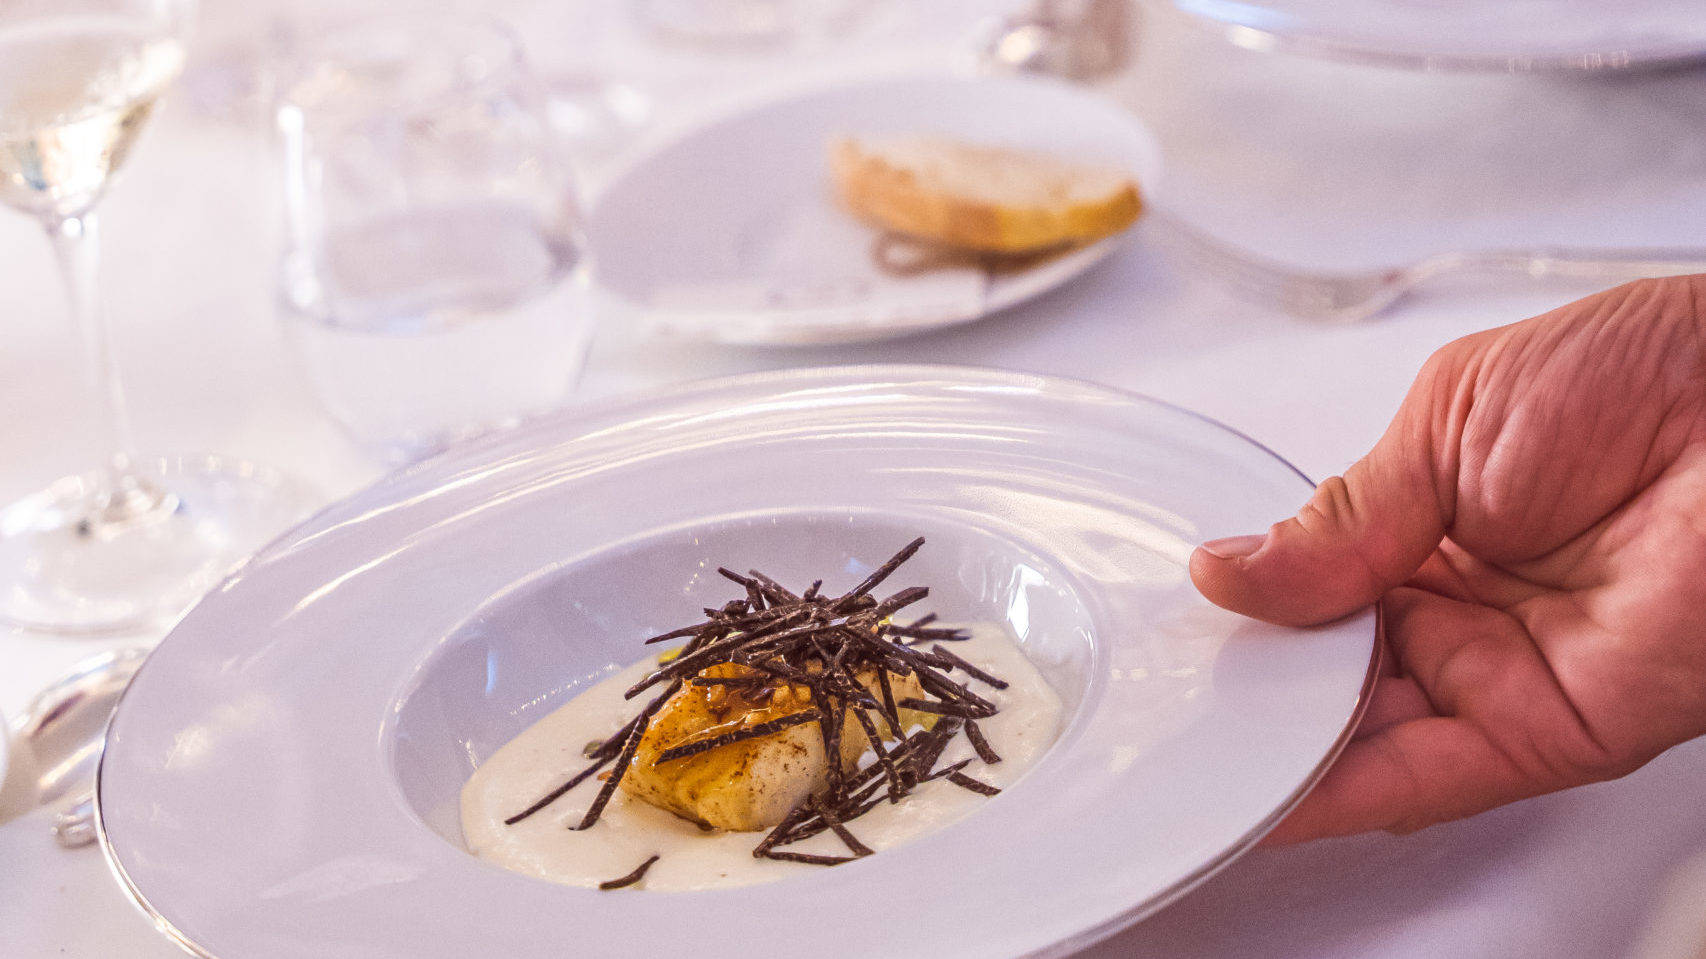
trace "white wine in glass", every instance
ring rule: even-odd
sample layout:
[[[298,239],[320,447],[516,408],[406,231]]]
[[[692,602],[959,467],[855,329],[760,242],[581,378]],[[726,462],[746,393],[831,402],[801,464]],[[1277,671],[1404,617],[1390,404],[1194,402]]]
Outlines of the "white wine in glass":
[[[182,42],[121,18],[71,17],[46,20],[0,32],[0,191],[0,199],[15,207],[47,214],[85,206],[98,196],[112,173],[123,161],[155,103],[180,72],[183,61]]]
[[[15,625],[54,632],[89,633],[144,627],[180,611],[248,550],[301,513],[301,493],[282,476],[254,465],[213,457],[143,457],[135,453],[107,320],[96,304],[97,241],[93,209],[126,157],[157,101],[181,72],[193,5],[189,0],[0,0],[0,201],[40,220],[52,242],[64,276],[71,314],[86,343],[90,379],[103,400],[106,467],[61,481],[0,511],[0,618]]]

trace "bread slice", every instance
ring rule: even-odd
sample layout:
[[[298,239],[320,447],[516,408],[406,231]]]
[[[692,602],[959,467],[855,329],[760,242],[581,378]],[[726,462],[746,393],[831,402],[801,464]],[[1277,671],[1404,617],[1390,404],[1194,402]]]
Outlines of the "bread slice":
[[[887,140],[842,139],[834,145],[830,164],[841,201],[856,215],[880,227],[923,240],[984,252],[1020,254],[1088,243],[1119,232],[1135,221],[1142,207],[1136,182],[1121,171],[1069,161],[1040,153],[963,143],[939,138],[913,137]]]

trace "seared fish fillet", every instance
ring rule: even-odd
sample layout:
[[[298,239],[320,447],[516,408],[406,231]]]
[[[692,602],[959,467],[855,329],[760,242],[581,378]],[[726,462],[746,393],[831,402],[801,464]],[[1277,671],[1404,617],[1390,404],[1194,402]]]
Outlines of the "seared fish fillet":
[[[634,759],[620,785],[634,796],[693,821],[724,830],[751,831],[772,828],[803,800],[827,786],[829,768],[819,724],[809,721],[771,734],[720,746],[699,754],[658,764],[656,759],[667,750],[813,709],[811,694],[805,687],[780,684],[763,688],[687,685],[662,706],[642,737]],[[844,770],[852,770],[868,744],[861,724],[844,714],[839,758]],[[915,676],[889,674],[894,698],[923,697]],[[725,664],[706,668],[700,676],[724,678],[760,675],[744,666]],[[906,709],[900,718],[907,724],[927,719]],[[880,717],[873,717],[880,732],[888,733]],[[874,675],[865,684],[876,688]]]

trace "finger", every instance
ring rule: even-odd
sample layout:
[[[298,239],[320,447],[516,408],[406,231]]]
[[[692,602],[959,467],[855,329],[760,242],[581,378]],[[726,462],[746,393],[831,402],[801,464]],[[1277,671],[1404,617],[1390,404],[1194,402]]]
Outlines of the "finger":
[[[1380,830],[1407,832],[1432,824],[1465,817],[1547,790],[1532,783],[1473,724],[1457,718],[1433,716],[1393,725],[1367,738],[1352,742],[1309,795],[1264,840],[1265,845],[1284,845],[1308,840]]]
[[[1455,454],[1456,431],[1451,426],[1463,417],[1461,398],[1468,389],[1464,372],[1473,354],[1472,344],[1442,351],[1426,367],[1378,444],[1342,476],[1325,481],[1295,517],[1273,525],[1265,535],[1236,537],[1206,543],[1191,555],[1190,571],[1197,588],[1212,602],[1240,613],[1287,625],[1308,625],[1332,620],[1371,603],[1386,591],[1412,577],[1439,545],[1450,519],[1447,513],[1455,485]]]
[[[1591,733],[1524,625],[1509,613],[1476,603],[1459,601],[1418,589],[1393,589],[1384,602],[1388,641],[1404,675],[1412,677],[1436,713],[1462,718],[1486,730],[1510,761],[1546,789],[1590,781],[1607,756]]]
[[[1463,555],[1449,538],[1442,541],[1439,548],[1405,584],[1436,594],[1468,602],[1482,601],[1484,597],[1479,596],[1470,586],[1463,572],[1453,562],[1454,558]]]
[[[1396,724],[1435,715],[1430,702],[1412,678],[1397,676],[1383,676],[1377,682],[1371,696],[1370,703],[1353,736],[1353,740],[1366,739]]]
[[[1402,668],[1400,676],[1380,678],[1364,722],[1348,747],[1313,792],[1265,841],[1273,845],[1381,829],[1404,832],[1481,812],[1505,803],[1599,778],[1604,759],[1521,624],[1504,612],[1413,588],[1394,589],[1383,601],[1387,639]]]

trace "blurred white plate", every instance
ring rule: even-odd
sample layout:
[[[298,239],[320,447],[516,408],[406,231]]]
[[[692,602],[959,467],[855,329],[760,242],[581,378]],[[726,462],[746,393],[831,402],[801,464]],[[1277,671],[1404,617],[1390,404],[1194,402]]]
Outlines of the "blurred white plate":
[[[1118,236],[1026,269],[995,274],[969,265],[900,278],[877,268],[871,252],[879,234],[837,208],[827,170],[829,145],[840,135],[929,134],[1048,152],[1130,170],[1147,199],[1159,178],[1159,149],[1138,119],[1111,102],[1072,86],[1039,79],[913,77],[872,80],[796,95],[707,124],[639,156],[595,199],[587,226],[595,279],[605,304],[666,334],[738,344],[823,344],[877,340],[975,320],[1067,282],[1111,253]]]
[[[96,789],[104,850],[159,927],[219,959],[422,959],[793,955],[978,959],[1067,953],[1158,908],[1246,850],[1305,793],[1348,737],[1372,681],[1375,617],[1368,611],[1316,630],[1274,628],[1210,607],[1192,588],[1183,565],[1197,540],[1259,529],[1309,496],[1311,484],[1271,452],[1226,428],[1157,401],[1075,381],[950,367],[848,367],[733,378],[532,424],[420,463],[337,505],[266,549],[188,614],[147,660],[114,715]],[[759,567],[788,581],[855,582],[916,534],[930,541],[906,569],[946,621],[1005,621],[1066,705],[1060,736],[1030,772],[964,819],[907,844],[832,870],[803,865],[770,885],[688,892],[608,892],[557,885],[500,869],[465,852],[456,809],[462,783],[504,742],[602,676],[647,654],[639,639],[676,625],[728,591],[715,566]]]
[[[1696,0],[1433,0],[1172,0],[1177,8],[1223,25],[1230,40],[1258,51],[1271,49],[1419,67],[1506,70],[1543,69],[1602,69],[1684,62],[1706,56],[1706,9]]]

